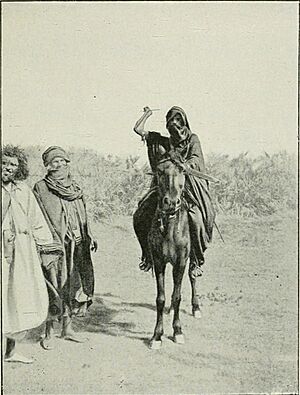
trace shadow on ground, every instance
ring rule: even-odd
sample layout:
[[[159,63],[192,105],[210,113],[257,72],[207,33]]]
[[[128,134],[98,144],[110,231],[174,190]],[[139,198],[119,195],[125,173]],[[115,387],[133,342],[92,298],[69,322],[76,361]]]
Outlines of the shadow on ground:
[[[148,303],[136,302],[125,302],[121,300],[116,296],[110,293],[100,295],[95,295],[93,303],[86,316],[81,318],[75,317],[73,326],[75,331],[80,332],[102,333],[111,336],[124,336],[128,338],[136,339],[147,342],[152,333],[136,329],[136,319],[133,321],[127,320],[132,316],[140,309],[145,309],[156,312],[156,306]],[[39,342],[44,333],[45,325],[44,323],[43,325],[28,332],[24,341],[32,343]],[[55,331],[59,333],[60,331],[61,325],[58,321],[55,325]],[[121,313],[126,315],[126,319],[121,320],[118,316]],[[184,314],[192,315],[183,309],[180,311]],[[165,314],[169,314],[169,310],[166,306]]]
[[[118,313],[125,313],[126,317],[130,317],[131,314],[135,312],[136,308],[144,308],[152,310],[155,310],[155,307],[149,304],[143,303],[130,303],[119,301],[119,298],[111,294],[106,294],[104,295],[97,295],[94,297],[94,301],[86,316],[81,318],[75,317],[73,326],[75,331],[80,332],[102,333],[111,336],[124,336],[130,338],[138,339],[144,341],[149,338],[149,333],[141,331],[135,330],[136,324],[130,321],[118,319]],[[33,343],[39,342],[44,333],[45,324],[42,325],[29,331],[23,341]],[[60,332],[61,325],[58,321],[54,326],[56,332]]]
[[[81,318],[77,318],[74,321],[74,329],[79,332],[84,331],[84,332],[101,333],[111,336],[122,336],[133,339],[136,339],[147,343],[149,338],[150,333],[145,332],[141,330],[136,330],[136,324],[127,319],[136,311],[127,307],[134,307],[134,304],[127,303],[120,301],[108,300],[107,296],[101,296],[99,295],[94,297],[94,302],[89,311],[86,317]],[[125,313],[127,318],[126,320],[122,320],[118,319],[118,313]],[[145,306],[141,303],[141,307],[151,308],[152,306],[145,304]],[[108,296],[111,298],[119,299],[111,295]]]

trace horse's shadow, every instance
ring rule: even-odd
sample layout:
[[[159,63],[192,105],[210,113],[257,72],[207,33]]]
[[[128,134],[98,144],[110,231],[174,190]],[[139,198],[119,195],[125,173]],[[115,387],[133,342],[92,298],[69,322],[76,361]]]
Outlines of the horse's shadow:
[[[126,302],[122,302],[121,305],[122,307],[127,306],[125,307],[130,307],[135,309],[138,308],[143,308],[148,309],[154,311],[156,311],[156,306],[148,303],[142,303]]]
[[[85,317],[79,318],[74,319],[74,329],[80,331],[99,333],[99,332],[107,335],[114,336],[130,335],[130,334],[134,333],[134,329],[135,325],[133,322],[123,322],[117,320],[117,316],[121,309],[115,307],[120,305],[108,300],[104,301],[103,297],[95,296],[93,304]],[[131,311],[127,311],[128,313]]]
[[[118,320],[118,313],[127,313],[127,317],[134,313],[137,307],[142,307],[154,310],[156,308],[149,304],[143,303],[139,304],[124,302],[120,300],[110,300],[117,297],[109,294],[109,295],[96,296],[90,310],[85,317],[76,319],[74,322],[74,329],[80,332],[83,331],[85,332],[100,333],[111,336],[118,337],[125,337],[131,339],[142,341],[148,347],[151,333],[136,329],[136,324],[127,318],[126,321]]]
[[[148,345],[152,332],[140,330],[140,328],[136,329],[136,319],[134,322],[127,319],[134,313],[142,308],[156,312],[156,307],[154,304],[139,302],[127,302],[112,294],[108,293],[103,295],[97,294],[95,295],[93,303],[86,315],[87,316],[81,318],[77,317],[73,320],[73,327],[75,331],[80,332],[101,333],[105,335],[117,337],[125,337],[142,341]],[[32,343],[37,342],[40,340],[44,333],[45,327],[45,323],[40,326],[29,331],[24,341]],[[117,318],[120,313],[126,313],[126,320],[121,320]],[[55,323],[56,332],[60,332],[61,324]],[[183,309],[181,311],[185,314],[191,315]],[[169,313],[168,308],[165,308],[165,314]]]
[[[155,311],[155,307],[146,303],[135,303],[123,302],[113,295],[109,294],[103,295],[95,295],[92,306],[90,308],[85,317],[75,317],[73,321],[73,327],[76,332],[103,333],[101,334],[117,337],[125,337],[142,341],[147,345],[151,334],[150,332],[145,332],[140,330],[136,330],[136,324],[128,319],[126,321],[118,319],[118,314],[126,312],[128,317],[138,308],[146,308]],[[44,324],[28,332],[25,341],[28,342],[38,342],[43,334],[46,325]],[[61,325],[56,322],[55,329],[60,330]]]
[[[122,306],[131,307],[135,309],[138,308],[143,308],[151,310],[156,312],[156,306],[148,303],[140,303],[126,302],[122,302],[121,304]],[[168,315],[173,314],[173,310],[171,310],[171,300],[169,304],[170,305],[165,306],[164,310],[164,314]],[[180,307],[180,312],[186,315],[191,316],[192,314],[187,309],[181,308]]]

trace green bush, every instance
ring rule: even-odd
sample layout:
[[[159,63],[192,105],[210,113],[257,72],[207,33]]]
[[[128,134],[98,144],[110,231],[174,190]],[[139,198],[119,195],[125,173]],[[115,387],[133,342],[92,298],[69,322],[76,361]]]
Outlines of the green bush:
[[[279,210],[295,209],[297,195],[296,190],[297,178],[295,157],[285,152],[280,152],[270,156],[266,153],[256,158],[250,158],[245,152],[232,159],[227,155],[210,154],[206,160],[207,172],[220,180],[218,183],[211,183],[210,189],[217,212],[247,216],[269,215]],[[132,215],[139,200],[148,189],[152,178],[146,173],[150,170],[146,163],[142,168],[137,166],[138,157],[129,157],[125,159],[110,155],[104,156],[92,150],[80,149],[72,149],[70,154],[73,176],[83,188],[88,202],[88,210],[95,221],[115,215]],[[40,147],[35,146],[26,148],[29,161],[30,173],[29,182],[31,186],[44,175],[44,169],[41,158],[42,151]]]

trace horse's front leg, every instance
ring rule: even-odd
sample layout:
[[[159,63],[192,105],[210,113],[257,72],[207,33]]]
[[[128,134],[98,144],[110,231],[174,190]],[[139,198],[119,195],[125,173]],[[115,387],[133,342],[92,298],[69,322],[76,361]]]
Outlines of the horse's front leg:
[[[174,309],[173,328],[173,338],[175,342],[180,344],[184,344],[184,337],[182,331],[181,324],[179,316],[179,312],[181,299],[181,291],[182,281],[186,265],[186,259],[182,257],[173,267],[173,279],[174,287],[172,297],[172,305]]]
[[[198,282],[197,283],[198,277],[194,277],[191,272],[191,270],[189,270],[189,277],[191,285],[192,295],[191,301],[192,307],[192,313],[195,318],[201,318],[201,312],[199,303],[199,299],[197,286]]]
[[[165,303],[165,264],[160,262],[156,261],[154,265],[156,278],[157,288],[157,297],[156,301],[157,313],[157,320],[153,336],[150,343],[150,349],[159,349],[162,343],[161,338],[163,334],[163,315]]]

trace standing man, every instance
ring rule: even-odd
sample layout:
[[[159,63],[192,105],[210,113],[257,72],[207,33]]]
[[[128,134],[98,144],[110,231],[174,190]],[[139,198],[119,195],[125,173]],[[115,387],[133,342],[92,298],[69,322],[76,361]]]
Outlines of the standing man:
[[[86,341],[72,330],[72,319],[74,315],[84,316],[87,309],[92,302],[94,291],[94,274],[90,250],[97,251],[97,243],[91,234],[89,226],[83,192],[79,185],[72,179],[69,166],[70,159],[63,148],[51,145],[42,155],[43,163],[47,170],[46,176],[34,185],[34,193],[50,228],[54,242],[43,249],[43,268],[48,287],[50,308],[46,328],[45,338],[40,342],[44,349],[53,349],[53,322],[58,319],[62,321],[62,328],[61,337],[76,342]]]
[[[145,122],[153,114],[149,107],[144,107],[144,113],[134,126],[134,131],[142,137],[147,143],[149,161],[152,170],[155,174],[157,163],[166,157],[174,157],[181,161],[183,167],[194,169],[201,173],[205,173],[205,167],[203,155],[199,139],[197,135],[191,131],[186,115],[183,109],[177,106],[173,106],[166,114],[166,127],[169,133],[170,137],[165,137],[157,132],[152,132],[145,129]],[[204,262],[204,253],[212,237],[215,214],[212,204],[207,181],[199,177],[192,175],[186,174],[184,192],[188,210],[190,234],[191,238],[190,272],[193,277],[201,276]],[[148,253],[148,235],[157,205],[157,188],[155,177],[152,182],[150,190],[139,204],[138,208],[134,214],[134,228],[142,249],[142,261],[140,265],[141,270],[147,271],[152,267],[152,263]]]
[[[53,242],[52,236],[42,213],[31,190],[24,181],[28,176],[27,158],[21,149],[7,144],[2,150],[2,296],[3,318],[3,332],[7,339],[5,356],[4,361],[9,362],[31,363],[34,361],[16,352],[16,341],[21,340],[25,335],[27,330],[37,327],[46,320],[48,309],[48,296],[37,248],[41,249]]]

